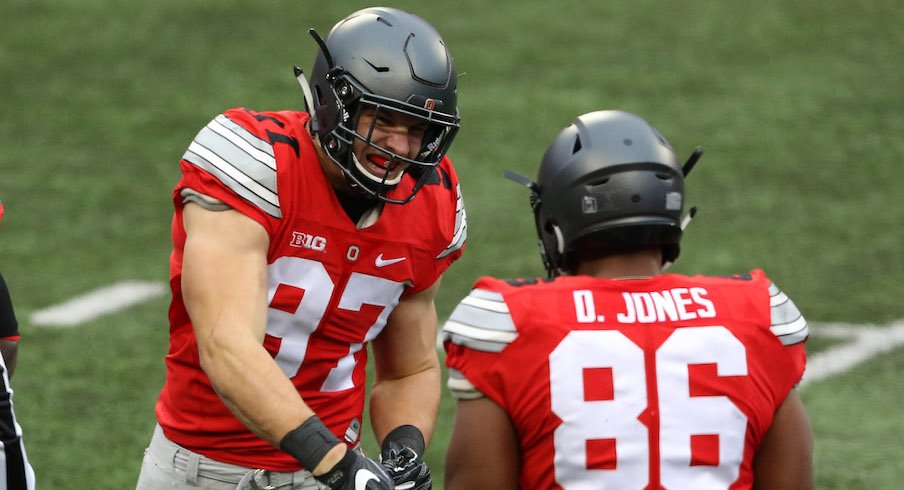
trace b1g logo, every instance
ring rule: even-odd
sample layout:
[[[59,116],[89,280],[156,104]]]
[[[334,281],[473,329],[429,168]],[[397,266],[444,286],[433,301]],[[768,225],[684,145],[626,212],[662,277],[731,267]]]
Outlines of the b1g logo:
[[[327,241],[324,237],[299,232],[295,231],[289,244],[289,245],[294,247],[308,249],[320,252],[324,251],[326,247]]]

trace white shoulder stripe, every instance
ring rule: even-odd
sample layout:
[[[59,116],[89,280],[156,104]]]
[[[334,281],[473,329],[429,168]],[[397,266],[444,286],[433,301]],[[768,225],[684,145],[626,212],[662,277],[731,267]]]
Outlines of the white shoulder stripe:
[[[243,198],[256,205],[269,214],[276,217],[281,217],[278,198],[276,193],[260,184],[257,180],[243,173],[231,164],[205,147],[193,142],[183,156],[183,159],[203,169],[217,178],[224,184]]]
[[[800,316],[791,322],[780,324],[774,324],[770,327],[770,331],[777,336],[781,336],[796,333],[809,328],[807,322],[803,316]]]
[[[506,303],[500,300],[496,300],[486,299],[470,295],[462,300],[460,304],[500,313],[509,313],[509,309]]]
[[[468,348],[485,352],[501,352],[511,342],[517,338],[518,333],[502,295],[498,292],[479,289],[472,290],[456,307],[443,327],[443,339]]]
[[[779,338],[783,345],[791,345],[804,341],[809,334],[807,321],[800,312],[792,300],[776,286],[771,283],[769,288],[770,298],[770,304],[771,322],[770,331]]]
[[[227,117],[221,114],[208,123],[197,135],[182,158],[207,171],[244,199],[256,205],[272,216],[281,217],[277,191],[276,162],[271,144],[255,135]]]
[[[507,344],[516,339],[518,335],[518,332],[499,330],[492,330],[484,328],[479,328],[450,320],[445,323],[443,329],[444,333],[456,334],[470,339],[491,342],[503,343]]]
[[[779,291],[775,294],[770,296],[770,306],[775,307],[781,305],[789,300],[788,296],[784,292]]]
[[[475,288],[459,303],[450,316],[449,320],[475,327],[489,330],[515,332],[516,328],[511,317],[509,309],[501,293],[483,289]]]
[[[456,184],[456,191],[457,196],[456,203],[456,215],[455,230],[451,242],[436,258],[440,259],[462,248],[467,240],[467,219],[466,212],[464,207],[460,184]]]
[[[462,373],[450,367],[449,372],[449,377],[447,383],[448,387],[456,399],[464,399],[464,400],[480,398],[484,396]]]
[[[270,168],[276,170],[275,158],[273,152],[272,146],[269,142],[262,140],[222,115],[220,115],[211,122],[207,127],[247,153],[252,157]]]
[[[804,325],[804,328],[800,329],[799,331],[778,336],[778,339],[786,346],[795,344],[800,343],[804,341],[808,338],[809,334],[808,326]]]
[[[473,288],[469,293],[469,296],[477,298],[490,300],[498,302],[504,302],[502,294],[496,291],[489,290],[477,288]]]

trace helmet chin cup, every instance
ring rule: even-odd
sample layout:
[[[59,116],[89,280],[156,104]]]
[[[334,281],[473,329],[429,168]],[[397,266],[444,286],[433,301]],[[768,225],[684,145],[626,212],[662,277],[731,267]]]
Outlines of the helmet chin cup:
[[[378,177],[367,170],[361,163],[352,151],[351,158],[355,168],[362,177],[381,186],[391,186],[392,189],[400,182],[404,174],[404,170],[400,172],[393,179],[386,179],[386,177]]]

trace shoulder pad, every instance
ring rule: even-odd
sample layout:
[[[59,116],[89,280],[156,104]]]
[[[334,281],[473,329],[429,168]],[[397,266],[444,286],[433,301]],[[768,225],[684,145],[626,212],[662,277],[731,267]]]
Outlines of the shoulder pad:
[[[224,185],[247,201],[255,205],[268,214],[278,218],[282,217],[277,191],[277,182],[276,161],[271,141],[258,136],[246,128],[253,125],[254,117],[242,118],[241,122],[226,115],[230,114],[238,118],[243,113],[238,111],[228,111],[213,119],[197,135],[183,156],[184,160],[202,169],[215,177]]]
[[[444,340],[476,350],[486,352],[500,352],[517,337],[518,333],[511,317],[509,309],[501,293],[484,289],[477,288],[461,301],[444,324],[442,334]]]
[[[774,284],[770,283],[769,287],[771,318],[771,323],[770,330],[785,346],[803,342],[808,336],[808,325],[806,320],[791,299]]]

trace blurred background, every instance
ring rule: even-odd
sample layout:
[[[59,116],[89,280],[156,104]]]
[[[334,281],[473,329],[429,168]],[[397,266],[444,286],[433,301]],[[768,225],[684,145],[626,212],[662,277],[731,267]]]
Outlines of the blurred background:
[[[820,489],[899,488],[904,469],[904,418],[900,414],[904,349],[894,335],[904,316],[901,286],[904,282],[904,198],[897,168],[904,153],[904,10],[892,0],[718,2],[654,0],[526,2],[518,0],[434,2],[402,0],[388,4],[423,16],[440,30],[457,62],[462,129],[450,153],[461,179],[469,220],[469,248],[446,276],[437,304],[442,321],[479,275],[509,277],[542,275],[526,190],[502,178],[504,168],[532,176],[550,139],[579,114],[600,109],[622,109],[641,114],[669,139],[682,160],[699,144],[707,151],[688,180],[688,200],[700,207],[672,273],[728,274],[761,267],[790,295],[812,323],[808,352],[825,374],[801,388],[815,432],[817,484]],[[178,160],[197,131],[223,110],[239,105],[259,110],[304,109],[292,65],[310,68],[317,47],[306,32],[313,26],[324,36],[336,21],[367,4],[347,1],[4,0],[0,32],[0,197],[6,208],[0,233],[0,268],[11,290],[22,335],[17,371],[11,383],[27,449],[43,489],[132,489],[154,424],[153,405],[162,383],[168,339],[167,295],[153,295],[129,308],[69,325],[39,321],[46,308],[125,280],[160,286],[167,282],[172,188],[179,176]],[[443,459],[454,407],[447,395],[428,457],[441,489]],[[870,335],[874,347],[849,369],[842,354]]]

